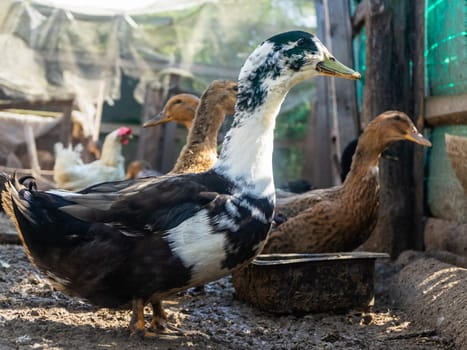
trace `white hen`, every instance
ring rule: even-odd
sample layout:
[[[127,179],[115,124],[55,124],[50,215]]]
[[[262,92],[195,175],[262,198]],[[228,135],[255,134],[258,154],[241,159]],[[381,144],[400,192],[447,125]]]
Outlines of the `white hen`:
[[[83,163],[81,156],[82,146],[78,145],[73,149],[71,145],[65,148],[61,143],[56,143],[54,147],[55,151],[54,180],[58,188],[73,191],[78,191],[92,185],[103,182],[123,180],[125,176],[124,159],[122,155],[122,144],[127,144],[131,135],[131,129],[127,127],[121,127],[106,136],[102,149],[101,158],[88,164]]]

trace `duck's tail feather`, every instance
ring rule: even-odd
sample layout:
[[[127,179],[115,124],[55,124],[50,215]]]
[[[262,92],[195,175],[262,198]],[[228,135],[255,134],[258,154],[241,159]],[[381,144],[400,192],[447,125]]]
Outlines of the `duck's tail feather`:
[[[14,188],[13,181],[14,175],[12,176],[6,173],[2,172],[0,174],[0,195],[2,208],[9,217],[13,219],[14,215],[13,204],[11,193],[11,189]]]
[[[6,191],[6,184],[8,181],[8,179],[9,175],[3,172],[0,172],[0,207],[1,211],[5,212],[3,201],[3,192]]]
[[[34,256],[31,252],[31,247],[34,246],[34,241],[31,246],[31,237],[34,236],[35,228],[39,224],[38,217],[33,209],[33,193],[37,191],[35,179],[31,176],[20,177],[19,180],[16,174],[11,175],[0,172],[0,196],[3,209],[16,226],[18,235],[22,243],[26,253],[31,261],[35,262]]]
[[[30,205],[27,198],[31,191],[37,190],[37,186],[35,180],[32,176],[25,176],[18,179],[16,175],[17,174],[9,175],[5,173],[0,173],[0,191],[2,207],[7,215],[16,222],[15,208],[20,211],[23,216],[30,221],[34,222],[29,209]]]

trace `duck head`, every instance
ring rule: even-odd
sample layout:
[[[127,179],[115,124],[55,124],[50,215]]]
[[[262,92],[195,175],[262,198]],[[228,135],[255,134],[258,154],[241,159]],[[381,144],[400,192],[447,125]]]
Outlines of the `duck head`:
[[[338,61],[334,57],[315,35],[306,32],[300,31],[292,31],[276,35],[265,42],[274,45],[274,50],[278,56],[282,64],[282,75],[288,70],[294,77],[293,81],[306,79],[315,75],[332,76],[355,80],[360,79],[361,75]],[[303,73],[297,76],[297,72]]]
[[[221,107],[224,113],[228,115],[232,115],[235,110],[235,106],[237,99],[238,86],[237,82],[224,80],[213,80],[203,94],[202,99],[206,99],[208,102],[208,108],[214,108],[217,106]]]
[[[423,146],[431,147],[431,142],[425,138],[423,136],[417,129],[416,127],[405,112],[395,111],[387,111],[379,115],[372,121],[367,126],[368,131],[373,130],[374,137],[372,138],[381,140],[386,146],[396,141],[405,140],[413,142]]]
[[[194,118],[196,109],[199,103],[199,98],[190,94],[178,94],[173,96],[167,101],[163,110],[158,114],[143,124],[144,128],[158,125],[170,122],[175,122],[184,126],[188,129],[190,129]]]
[[[263,103],[266,95],[275,90],[285,97],[286,92],[299,82],[317,76],[333,76],[353,80],[360,79],[361,74],[337,61],[317,37],[310,33],[299,31],[291,31],[276,35],[268,39],[258,46],[248,58],[240,71],[239,82],[238,106],[245,111],[252,110]]]

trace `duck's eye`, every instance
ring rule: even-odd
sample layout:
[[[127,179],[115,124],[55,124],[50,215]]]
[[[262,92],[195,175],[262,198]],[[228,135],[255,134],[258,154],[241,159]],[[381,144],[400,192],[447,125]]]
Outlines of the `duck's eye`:
[[[394,120],[399,121],[403,120],[402,119],[400,115],[395,115]]]
[[[301,38],[297,41],[297,45],[300,46],[306,46],[309,42],[309,40],[305,38]]]
[[[238,86],[235,86],[231,89],[234,91],[238,92]]]
[[[174,104],[178,104],[182,103],[182,100],[181,99],[177,99],[174,103]]]
[[[315,54],[319,51],[317,46],[314,41],[310,38],[303,37],[299,39],[298,38],[296,47],[298,47],[302,49],[307,51],[311,51],[311,53]]]

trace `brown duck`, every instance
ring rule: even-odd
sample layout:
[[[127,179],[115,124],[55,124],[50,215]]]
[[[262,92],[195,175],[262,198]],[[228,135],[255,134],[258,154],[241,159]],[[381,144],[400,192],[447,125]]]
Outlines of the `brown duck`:
[[[156,115],[153,119],[147,121],[144,125],[144,127],[150,126],[154,126],[166,123],[173,122],[185,126],[187,130],[190,130],[192,126],[195,113],[199,103],[199,98],[191,94],[183,93],[172,96],[165,104],[163,110]]]
[[[176,94],[169,99],[161,112],[153,119],[147,121],[142,127],[148,127],[160,125],[164,123],[173,122],[185,126],[188,131],[187,142],[181,151],[174,167],[169,173],[173,174],[205,171],[211,168],[217,158],[217,135],[226,115],[233,114],[236,100],[237,88],[237,82],[216,80],[211,83],[203,94],[201,99],[191,94]],[[142,177],[163,175],[150,168],[148,162],[136,160],[131,163],[127,169],[126,179],[132,179]]]
[[[206,89],[199,100],[199,104],[196,109],[192,111],[192,117],[193,123],[189,131],[186,144],[181,151],[173,168],[170,173],[174,174],[189,173],[196,173],[208,170],[212,167],[217,160],[217,138],[219,130],[226,116],[233,114],[237,97],[237,82],[220,80],[215,80]],[[192,104],[194,102],[185,98],[177,98],[177,94],[174,101],[179,101],[178,105],[178,111],[170,111],[171,106],[163,108],[170,112],[171,117],[169,121],[176,121],[180,120],[179,111],[184,111],[185,116],[185,120],[188,120],[189,114],[183,105],[186,103]],[[163,120],[150,120],[144,124],[144,127],[159,125]]]
[[[422,136],[405,113],[397,111],[388,111],[383,113],[370,122],[359,139],[355,154],[352,161],[351,169],[345,181],[342,185],[324,189],[313,190],[303,194],[278,200],[276,207],[276,216],[286,221],[273,229],[262,253],[308,253],[350,251],[356,248],[367,240],[376,223],[379,203],[379,185],[378,162],[382,152],[391,144],[400,140],[408,140],[424,146],[431,146],[431,143]]]
[[[191,94],[183,93],[172,96],[166,103],[161,111],[152,119],[146,122],[143,126],[155,126],[170,122],[174,122],[185,127],[188,131],[191,129],[196,110],[199,104],[199,98]],[[125,177],[125,179],[132,179],[153,176],[163,175],[150,167],[152,166],[147,161],[141,160],[134,160],[128,165]]]

